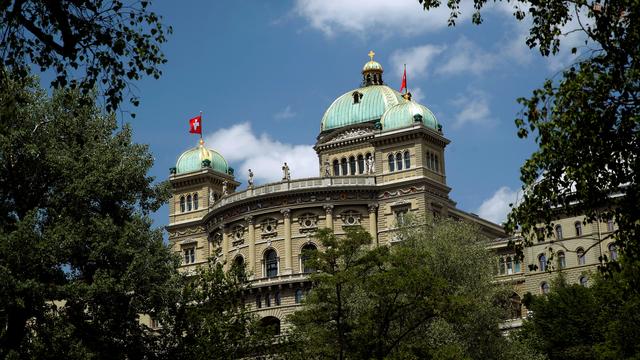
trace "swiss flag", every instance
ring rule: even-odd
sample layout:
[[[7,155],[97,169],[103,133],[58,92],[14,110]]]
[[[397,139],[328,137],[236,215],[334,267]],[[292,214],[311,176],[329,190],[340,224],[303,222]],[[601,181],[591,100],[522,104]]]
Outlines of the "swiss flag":
[[[201,123],[202,119],[201,115],[199,115],[189,120],[190,126],[189,132],[191,133],[198,134],[202,134],[202,125]]]
[[[401,86],[400,88],[400,92],[402,92],[402,90],[407,88],[406,70],[406,66],[404,69],[402,80]]]

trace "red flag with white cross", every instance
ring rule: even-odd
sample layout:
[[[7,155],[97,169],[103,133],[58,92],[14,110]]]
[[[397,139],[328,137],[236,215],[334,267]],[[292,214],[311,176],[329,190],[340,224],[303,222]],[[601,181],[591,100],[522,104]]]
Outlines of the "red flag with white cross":
[[[202,134],[202,117],[203,116],[199,115],[189,120],[190,126],[189,132],[195,134]]]

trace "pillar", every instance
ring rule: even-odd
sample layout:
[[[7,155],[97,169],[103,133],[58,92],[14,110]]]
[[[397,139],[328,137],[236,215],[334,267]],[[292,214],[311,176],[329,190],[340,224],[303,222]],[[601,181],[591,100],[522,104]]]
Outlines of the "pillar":
[[[220,228],[222,235],[222,260],[224,264],[224,270],[228,270],[229,266],[228,262],[229,242],[226,225],[222,224]]]
[[[283,274],[285,275],[293,273],[292,264],[292,247],[291,230],[291,226],[290,209],[284,209],[280,211],[283,215],[284,223],[284,231],[285,253],[284,255],[285,259],[285,264]]]
[[[247,216],[245,219],[247,223],[248,233],[248,265],[247,270],[249,274],[255,275],[255,228],[253,218],[252,216]]]
[[[369,212],[369,231],[372,238],[372,243],[376,245],[378,245],[377,227],[377,212],[378,204],[371,204],[368,206]]]
[[[333,230],[333,205],[325,205],[324,207],[326,214],[326,227],[332,230]]]

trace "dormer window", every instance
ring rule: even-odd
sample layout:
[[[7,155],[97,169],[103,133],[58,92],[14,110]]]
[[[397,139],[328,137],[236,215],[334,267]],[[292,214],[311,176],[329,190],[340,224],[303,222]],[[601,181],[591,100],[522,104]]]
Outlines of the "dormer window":
[[[360,213],[359,213],[355,211],[347,211],[343,213],[342,214],[342,219],[345,226],[355,226],[360,224]]]
[[[363,98],[363,94],[357,91],[354,91],[352,94],[353,100],[353,104],[359,104],[361,99]]]

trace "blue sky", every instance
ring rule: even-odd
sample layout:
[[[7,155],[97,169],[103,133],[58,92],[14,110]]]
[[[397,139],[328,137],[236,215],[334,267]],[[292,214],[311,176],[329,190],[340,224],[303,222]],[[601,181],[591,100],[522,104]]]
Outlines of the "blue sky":
[[[519,167],[535,148],[533,142],[518,139],[513,121],[521,108],[515,98],[527,96],[547,78],[553,76],[572,59],[566,51],[551,59],[544,59],[523,44],[528,24],[517,22],[504,5],[493,5],[484,12],[485,22],[480,27],[470,24],[470,11],[465,11],[454,29],[446,26],[447,11],[424,13],[416,0],[378,0],[356,1],[336,0],[298,1],[157,1],[153,7],[175,31],[163,49],[168,59],[160,80],[146,79],[135,84],[142,101],[131,124],[138,142],[148,143],[155,159],[152,175],[165,180],[180,153],[196,144],[197,136],[188,134],[188,118],[204,111],[203,127],[208,146],[220,151],[236,170],[239,180],[244,180],[247,167],[255,170],[257,184],[276,179],[280,174],[279,164],[288,161],[294,178],[318,175],[317,159],[311,147],[315,142],[323,113],[335,98],[359,85],[362,65],[368,60],[367,53],[372,49],[385,70],[384,81],[392,87],[399,89],[402,63],[406,63],[409,87],[416,98],[434,112],[451,142],[445,153],[448,185],[453,188],[451,195],[461,209],[477,213],[494,221],[502,221],[520,186]],[[168,215],[166,206],[153,216],[158,227],[167,223]],[[568,38],[567,45],[577,42]]]

